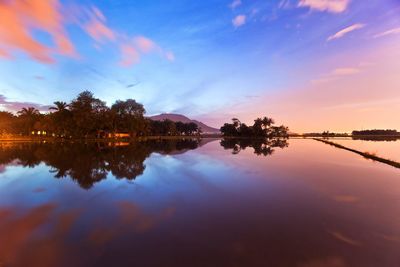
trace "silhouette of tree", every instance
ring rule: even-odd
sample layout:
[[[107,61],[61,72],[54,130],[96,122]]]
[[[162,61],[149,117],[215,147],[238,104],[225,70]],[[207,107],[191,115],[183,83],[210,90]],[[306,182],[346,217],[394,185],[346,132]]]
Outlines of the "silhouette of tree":
[[[29,107],[27,108],[22,108],[19,112],[18,110],[19,120],[20,122],[22,127],[22,131],[26,134],[30,135],[34,127],[35,122],[39,119],[40,115],[40,111],[33,107]]]
[[[266,138],[281,137],[287,137],[289,131],[288,127],[282,125],[280,126],[274,126],[275,121],[271,118],[266,117],[262,118],[258,118],[254,120],[253,126],[248,126],[244,123],[240,122],[240,120],[234,117],[231,124],[225,123],[220,129],[224,136],[230,136],[235,137],[239,136],[244,137],[262,137]]]

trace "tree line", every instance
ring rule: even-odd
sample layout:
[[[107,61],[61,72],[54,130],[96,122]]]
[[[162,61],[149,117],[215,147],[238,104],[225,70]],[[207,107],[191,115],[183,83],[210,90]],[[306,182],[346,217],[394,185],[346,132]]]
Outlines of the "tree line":
[[[118,100],[109,108],[105,102],[97,98],[89,91],[84,91],[69,103],[58,101],[54,102],[54,106],[50,107],[48,112],[44,114],[39,112],[36,108],[32,107],[23,108],[15,114],[4,111],[0,111],[0,135],[12,134],[25,135],[42,135],[69,138],[89,138],[112,137],[119,133],[125,133],[132,137],[138,136],[159,135],[195,135],[200,133],[201,129],[194,123],[173,122],[169,120],[159,121],[153,121],[145,117],[145,110],[144,106],[133,99],[122,100]]]
[[[400,135],[400,132],[396,131],[398,130],[384,129],[376,129],[372,130],[358,130],[360,131],[354,130],[352,133],[352,135],[356,136],[359,135],[380,135],[385,136],[385,135],[389,136],[393,136]]]
[[[275,121],[271,118],[265,117],[263,118],[258,118],[254,120],[254,124],[252,126],[248,126],[244,123],[242,123],[239,119],[235,118],[232,119],[232,123],[225,123],[220,129],[220,130],[224,136],[241,137],[261,137],[265,138],[282,137],[288,137],[289,128],[283,125],[279,126],[275,126]]]

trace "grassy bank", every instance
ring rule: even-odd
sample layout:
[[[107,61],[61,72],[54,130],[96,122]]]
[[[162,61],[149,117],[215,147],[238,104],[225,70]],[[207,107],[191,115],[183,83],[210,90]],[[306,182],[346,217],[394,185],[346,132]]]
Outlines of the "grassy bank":
[[[349,151],[355,153],[364,157],[365,158],[380,162],[394,167],[396,168],[400,168],[400,163],[398,162],[383,158],[377,156],[366,152],[362,152],[354,149],[349,148],[339,144],[329,141],[321,139],[316,138],[312,138],[315,140],[335,147],[341,149]]]

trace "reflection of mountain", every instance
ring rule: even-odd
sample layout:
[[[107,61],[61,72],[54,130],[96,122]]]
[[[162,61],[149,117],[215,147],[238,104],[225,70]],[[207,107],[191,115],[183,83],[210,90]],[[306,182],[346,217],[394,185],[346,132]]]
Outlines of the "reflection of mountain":
[[[152,140],[141,142],[131,143],[125,146],[119,146],[115,144],[95,143],[29,143],[0,144],[0,166],[12,163],[26,167],[34,167],[42,162],[51,167],[50,172],[54,173],[54,178],[61,178],[69,176],[74,180],[83,188],[88,189],[92,187],[94,183],[98,182],[106,178],[109,172],[118,179],[125,179],[132,180],[143,173],[145,169],[144,160],[154,152],[164,154],[183,153],[188,150],[198,148],[200,140],[196,139],[175,139],[173,140]]]
[[[167,119],[176,122],[181,121],[179,122],[188,123],[193,122],[198,125],[199,129],[200,127],[202,131],[204,133],[220,133],[220,130],[209,126],[199,121],[190,119],[187,117],[183,115],[177,114],[167,114],[163,113],[163,114],[152,116],[148,119],[161,121]]]
[[[254,153],[258,155],[262,155],[266,156],[271,155],[276,147],[283,149],[289,145],[286,139],[282,138],[262,139],[243,139],[229,138],[225,138],[219,143],[226,149],[231,149],[233,154],[238,154],[242,149],[246,149],[247,147],[251,147],[254,149]]]

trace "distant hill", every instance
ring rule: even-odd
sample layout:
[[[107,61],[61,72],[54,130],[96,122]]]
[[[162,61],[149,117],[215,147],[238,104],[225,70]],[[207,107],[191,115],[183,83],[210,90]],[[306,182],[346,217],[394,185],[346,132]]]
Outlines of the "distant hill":
[[[200,129],[201,127],[202,132],[205,133],[220,133],[220,130],[209,126],[199,121],[195,120],[193,120],[183,115],[179,114],[168,114],[164,113],[162,114],[148,117],[149,119],[154,120],[162,121],[163,120],[168,119],[175,122],[180,121],[184,123],[188,123],[192,122],[197,124]]]

